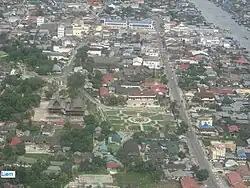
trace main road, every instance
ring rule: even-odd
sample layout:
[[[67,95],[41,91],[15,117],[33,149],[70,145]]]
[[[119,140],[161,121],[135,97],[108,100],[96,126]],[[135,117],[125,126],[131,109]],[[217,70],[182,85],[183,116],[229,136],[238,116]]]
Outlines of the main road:
[[[189,2],[193,3],[196,7],[197,9],[201,11],[201,13],[207,21],[214,24],[214,25],[219,27],[219,28],[228,30],[230,33],[229,35],[233,37],[235,39],[244,47],[249,51],[250,51],[250,32],[246,30],[248,29],[246,27],[238,25],[231,17],[233,16],[231,14],[223,10],[222,9],[221,7],[217,7],[214,3],[207,0],[189,0]]]
[[[204,153],[199,141],[193,129],[191,122],[189,118],[183,101],[184,101],[180,93],[180,89],[176,81],[176,77],[168,61],[168,55],[166,52],[166,50],[163,45],[161,37],[161,26],[160,26],[162,21],[159,17],[155,17],[156,23],[156,30],[158,35],[159,41],[159,47],[161,55],[161,58],[164,64],[165,71],[168,77],[169,82],[168,86],[170,90],[170,95],[172,96],[172,100],[176,100],[179,105],[179,109],[180,115],[183,121],[188,125],[189,129],[188,133],[187,131],[187,136],[189,139],[190,144],[191,148],[190,148],[192,153],[196,159],[199,164],[201,168],[206,168],[209,172],[209,177],[206,183],[210,188],[220,188],[219,184],[218,186],[218,181],[212,171],[211,165],[207,160]]]

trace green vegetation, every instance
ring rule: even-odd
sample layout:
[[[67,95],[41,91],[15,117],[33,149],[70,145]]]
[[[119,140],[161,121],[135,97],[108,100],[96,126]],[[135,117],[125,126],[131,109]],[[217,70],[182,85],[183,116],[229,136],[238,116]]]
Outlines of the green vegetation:
[[[24,119],[29,119],[32,115],[33,112],[31,111],[33,107],[38,107],[40,104],[41,97],[37,94],[39,89],[43,87],[45,83],[41,79],[37,78],[31,78],[23,80],[20,77],[13,75],[6,77],[1,84],[2,90],[2,92],[0,96],[0,121],[15,121],[20,122]]]
[[[10,54],[5,58],[9,61],[12,61],[16,63],[21,63],[27,67],[29,69],[36,72],[41,75],[47,75],[52,72],[53,65],[57,63],[57,60],[50,60],[47,56],[42,53],[42,50],[38,49],[35,47],[28,47],[26,46],[22,43],[18,41],[15,41],[3,47],[3,51],[8,54]]]
[[[39,154],[35,153],[34,154],[32,153],[27,153],[23,156],[36,159],[44,160],[48,160],[50,156],[49,154],[43,154],[37,153]]]
[[[207,169],[201,169],[199,170],[198,170],[195,172],[196,176],[196,178],[200,181],[204,181],[208,179],[209,175],[209,173]]]

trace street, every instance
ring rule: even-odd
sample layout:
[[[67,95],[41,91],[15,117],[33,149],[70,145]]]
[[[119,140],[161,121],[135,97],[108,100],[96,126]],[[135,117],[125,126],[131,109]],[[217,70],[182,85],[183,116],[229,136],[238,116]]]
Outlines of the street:
[[[213,3],[207,0],[188,0],[191,2],[195,5],[197,9],[201,11],[201,13],[208,22],[212,23],[216,26],[220,27],[221,29],[225,29],[232,33],[227,35],[234,37],[233,38],[235,39],[244,47],[249,51],[250,51],[250,42],[246,37],[250,39],[250,32],[246,30],[248,29],[246,27],[238,25],[231,17],[233,16],[228,13],[229,12],[224,11],[219,7],[218,7]]]
[[[201,146],[193,129],[191,122],[185,109],[184,100],[180,94],[180,90],[176,81],[176,77],[173,71],[168,62],[168,54],[166,53],[166,49],[164,49],[163,44],[161,40],[161,29],[160,25],[162,21],[161,22],[160,18],[156,17],[156,30],[158,35],[159,41],[159,47],[161,54],[161,59],[162,59],[165,70],[165,72],[168,77],[169,82],[168,85],[170,91],[170,95],[172,95],[172,100],[176,100],[179,105],[179,110],[181,118],[188,125],[189,129],[187,133],[187,137],[189,138],[191,148],[190,149],[192,154],[193,154],[201,168],[207,169],[209,172],[209,178],[206,182],[207,185],[212,188],[220,188],[219,184],[218,186],[218,181],[212,171],[211,165],[206,158],[203,151]]]

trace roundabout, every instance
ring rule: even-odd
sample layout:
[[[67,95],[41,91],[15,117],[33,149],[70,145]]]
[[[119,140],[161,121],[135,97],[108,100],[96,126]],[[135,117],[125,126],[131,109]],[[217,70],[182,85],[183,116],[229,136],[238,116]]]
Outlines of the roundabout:
[[[131,123],[138,124],[146,124],[151,122],[151,119],[148,117],[143,117],[139,116],[137,117],[131,117],[127,120],[130,121]]]

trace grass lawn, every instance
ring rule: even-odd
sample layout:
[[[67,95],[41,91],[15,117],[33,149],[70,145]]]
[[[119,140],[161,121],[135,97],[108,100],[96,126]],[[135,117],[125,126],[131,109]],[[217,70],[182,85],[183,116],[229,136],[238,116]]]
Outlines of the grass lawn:
[[[142,126],[144,127],[144,131],[150,132],[154,130],[156,130],[156,128],[151,126]]]
[[[137,116],[137,112],[135,111],[123,111],[121,112],[129,116]]]
[[[124,185],[133,184],[138,185],[139,188],[181,188],[179,183],[172,181],[167,181],[163,183],[158,183],[160,184],[155,183],[152,178],[151,175],[147,174],[137,173],[127,173],[123,174],[120,174],[114,175],[115,180],[118,186],[123,187]]]
[[[27,153],[23,156],[37,159],[42,159],[46,160],[51,156],[48,154],[43,154],[45,153],[41,154],[31,153]]]
[[[128,128],[129,130],[140,131],[141,130],[140,126],[129,126]]]
[[[119,114],[119,111],[105,111],[105,113],[109,116],[116,116],[114,115]]]
[[[110,116],[109,114],[108,119],[112,120],[112,119],[116,120],[120,120],[122,118],[120,117],[114,116]]]
[[[162,115],[158,114],[158,115],[151,116],[150,118],[153,120],[160,120],[160,121],[164,120],[164,117]]]
[[[139,114],[142,116],[145,117],[149,117],[153,114],[151,113],[143,112]]]
[[[112,124],[123,124],[125,122],[123,120],[119,119],[109,119],[109,122]]]

